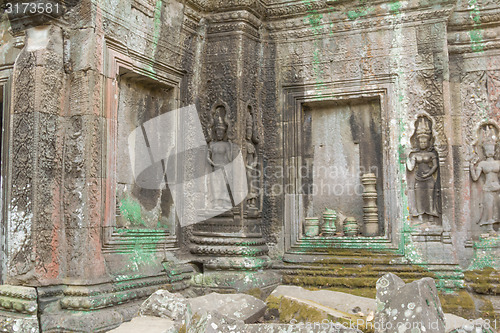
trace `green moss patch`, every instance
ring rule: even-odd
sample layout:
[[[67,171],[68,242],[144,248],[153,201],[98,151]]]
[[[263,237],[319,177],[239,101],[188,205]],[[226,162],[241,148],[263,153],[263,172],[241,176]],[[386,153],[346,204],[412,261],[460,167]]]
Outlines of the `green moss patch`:
[[[490,267],[486,267],[480,270],[476,270],[465,272],[465,279],[468,286],[472,288],[475,292],[479,294],[492,295],[500,295],[500,272]]]

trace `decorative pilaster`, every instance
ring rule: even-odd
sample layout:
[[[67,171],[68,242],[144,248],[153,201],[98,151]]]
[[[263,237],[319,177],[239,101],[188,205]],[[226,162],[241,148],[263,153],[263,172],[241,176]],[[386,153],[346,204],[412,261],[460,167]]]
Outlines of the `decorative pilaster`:
[[[242,291],[260,287],[264,292],[279,283],[279,278],[268,270],[271,266],[268,250],[261,228],[262,219],[263,160],[262,155],[263,139],[262,112],[259,99],[261,89],[260,82],[259,60],[261,47],[259,27],[261,23],[259,18],[246,9],[232,12],[211,15],[207,29],[207,45],[204,55],[204,85],[200,87],[200,101],[205,132],[209,142],[209,163],[213,173],[223,172],[225,182],[220,182],[207,184],[208,198],[205,211],[201,210],[199,214],[206,215],[204,222],[194,225],[190,239],[190,251],[203,266],[203,274],[194,278],[195,286],[204,289]],[[240,169],[237,159],[241,157],[244,162]]]

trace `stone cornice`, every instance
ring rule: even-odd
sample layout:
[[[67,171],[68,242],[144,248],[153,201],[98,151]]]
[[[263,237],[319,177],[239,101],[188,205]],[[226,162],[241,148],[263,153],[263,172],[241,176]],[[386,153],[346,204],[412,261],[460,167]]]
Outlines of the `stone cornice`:
[[[203,15],[212,26],[226,25],[232,22],[247,23],[257,30],[262,25],[272,34],[277,34],[284,38],[301,38],[316,35],[321,35],[334,32],[335,33],[351,31],[385,28],[400,24],[409,24],[416,22],[433,20],[442,21],[447,21],[453,10],[453,6],[444,1],[445,5],[438,9],[413,7],[407,8],[397,15],[389,10],[386,1],[376,0],[370,3],[372,10],[367,12],[353,11],[348,10],[354,8],[352,2],[340,0],[335,2],[337,10],[321,12],[319,9],[326,8],[328,1],[319,0],[307,4],[303,2],[285,5],[281,4],[280,8],[296,13],[293,17],[283,15],[288,18],[279,20],[260,16],[248,8],[242,8],[230,11],[218,11],[211,13],[207,13]],[[305,19],[304,15],[296,17],[300,9],[293,6],[302,6],[301,10],[309,11],[313,10],[315,16],[310,19]],[[318,8],[316,11],[310,8]],[[251,3],[256,1],[247,1]]]
[[[483,52],[491,50],[496,50],[500,49],[500,40],[494,40],[490,41],[486,41],[479,44],[468,43],[464,44],[459,44],[449,45],[448,48],[450,54],[457,54],[474,53]]]
[[[260,18],[264,18],[266,11],[266,7],[262,0],[186,0],[186,4],[190,5],[204,13],[216,13],[225,12],[244,9],[251,12],[255,15]]]
[[[319,36],[331,33],[340,33],[359,30],[364,30],[390,28],[396,25],[417,23],[423,21],[446,21],[452,11],[452,7],[449,6],[438,10],[417,10],[406,12],[405,15],[394,15],[388,14],[376,16],[368,16],[354,20],[351,20],[339,17],[331,17],[327,19],[319,21],[315,26],[301,18],[278,21],[272,21],[264,24],[268,31],[278,39],[283,40],[291,38],[295,39],[300,38],[305,38],[313,36]]]
[[[207,16],[208,21],[212,24],[217,24],[235,22],[244,22],[249,24],[257,29],[262,25],[262,21],[256,16],[252,13],[246,10],[238,10],[236,11],[217,13]]]
[[[296,0],[276,2],[268,0],[186,0],[186,3],[202,13],[214,13],[229,12],[244,9],[251,12],[260,19],[272,20],[276,20],[307,15],[309,13],[338,12],[346,14],[352,12],[355,16],[357,11],[362,12],[365,10],[372,11],[379,15],[385,12],[390,12],[394,15],[417,9],[426,9],[421,7],[418,0],[409,0],[399,7],[394,5],[394,1],[388,0],[370,0],[368,3],[360,5],[358,1],[348,0]],[[439,4],[443,7],[454,6],[457,0],[438,0],[433,3],[433,7]]]
[[[475,12],[471,9],[467,10],[458,10],[453,13],[450,18],[449,23],[449,31],[460,31],[469,30],[482,29],[495,26],[500,26],[500,5],[495,8],[482,9]]]
[[[448,36],[449,52],[452,54],[469,53],[474,53],[500,49],[500,37],[498,31],[500,24],[500,4],[486,1],[479,6],[467,8],[457,8],[450,17],[448,24]]]

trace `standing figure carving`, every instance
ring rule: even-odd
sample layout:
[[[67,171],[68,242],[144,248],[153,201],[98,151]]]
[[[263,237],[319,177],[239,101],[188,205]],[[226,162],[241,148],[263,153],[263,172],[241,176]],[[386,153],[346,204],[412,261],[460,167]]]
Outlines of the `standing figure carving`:
[[[257,208],[257,200],[259,193],[259,159],[258,152],[256,147],[260,141],[254,116],[251,106],[248,106],[246,122],[245,140],[246,150],[246,162],[248,186],[249,193],[247,197],[247,206],[250,208]]]
[[[482,147],[484,154],[484,160],[480,161],[477,155],[470,161],[470,171],[473,181],[477,182],[484,173],[484,182],[482,188],[482,201],[480,205],[481,213],[480,218],[478,222],[480,226],[486,226],[488,231],[494,232],[493,225],[500,222],[500,185],[499,181],[500,165],[500,160],[495,159],[498,137],[498,131],[492,124],[485,124],[480,131],[480,141],[482,141]]]
[[[419,116],[415,124],[415,131],[411,139],[412,145],[412,150],[407,161],[407,169],[414,173],[413,198],[411,212],[414,218],[418,219],[419,224],[426,225],[437,225],[440,215],[440,188],[439,165],[439,157],[437,152],[434,148],[434,140],[432,132],[432,122],[425,116]]]
[[[226,119],[226,111],[224,106],[218,106],[215,110],[215,115],[213,125],[213,140],[209,143],[207,159],[214,171],[221,170],[224,175],[224,181],[211,181],[211,187],[213,202],[213,207],[216,209],[225,208],[230,209],[232,206],[230,195],[230,191],[228,191],[228,181],[224,166],[232,161],[232,144],[228,140],[227,136],[228,128],[228,123]]]

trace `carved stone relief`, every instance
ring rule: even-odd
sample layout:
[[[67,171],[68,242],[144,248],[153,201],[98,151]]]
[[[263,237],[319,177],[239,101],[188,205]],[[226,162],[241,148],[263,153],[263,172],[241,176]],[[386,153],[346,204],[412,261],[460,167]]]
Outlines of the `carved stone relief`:
[[[229,125],[228,116],[229,112],[224,105],[216,105],[214,111],[211,133],[212,133],[208,149],[207,159],[214,171],[221,170],[224,176],[224,182],[220,181],[211,181],[211,188],[212,208],[219,210],[223,208],[228,210],[233,206],[230,191],[228,191],[228,176],[223,167],[233,160],[233,144],[228,140]]]
[[[499,139],[499,129],[497,125],[491,122],[480,125],[477,131],[477,140],[474,146],[475,155],[470,162],[470,172],[472,180],[477,183],[477,187],[473,193],[473,209],[472,213],[473,219],[479,225],[483,231],[493,232],[498,231],[498,225],[500,222],[500,183],[499,179],[500,167],[500,161],[498,145]]]
[[[411,194],[410,197],[410,211],[412,218],[412,222],[416,225],[425,227],[439,225],[441,213],[441,197],[439,156],[434,146],[435,139],[433,131],[433,124],[430,118],[423,115],[418,117],[415,123],[415,131],[411,138],[412,150],[408,157],[407,164],[407,168],[412,177],[409,182]]]
[[[261,166],[259,150],[260,136],[256,114],[251,105],[247,105],[245,133],[246,166],[247,170],[248,189],[249,193],[247,199],[247,208],[256,209],[260,206],[258,201],[260,193],[260,184]]]
[[[410,100],[409,102],[413,109],[420,113],[426,112],[432,116],[437,116],[442,115],[444,111],[443,106],[443,99],[442,74],[440,74],[434,70],[421,70],[419,71],[411,72],[409,75],[409,85],[411,89],[409,92],[410,96]]]
[[[476,133],[474,133],[474,129],[481,119],[485,117],[488,112],[488,102],[486,80],[486,73],[483,71],[479,71],[475,72],[470,72],[464,75],[461,80],[461,92],[462,110],[464,117],[465,127],[464,125],[465,135],[466,149],[472,147],[473,143],[476,139]],[[472,150],[467,153],[469,159],[472,158]]]

